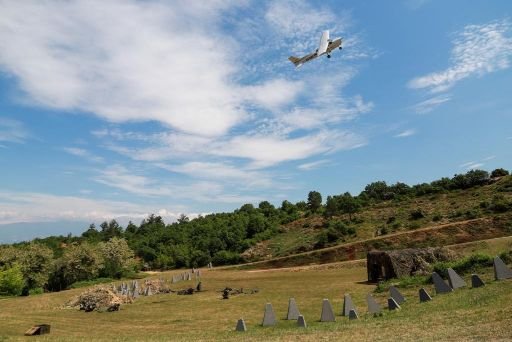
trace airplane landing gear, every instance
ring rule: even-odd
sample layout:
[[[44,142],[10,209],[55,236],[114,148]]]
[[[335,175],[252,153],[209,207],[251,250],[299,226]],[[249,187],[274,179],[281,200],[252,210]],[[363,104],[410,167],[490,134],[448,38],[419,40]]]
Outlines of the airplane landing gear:
[[[331,58],[331,55],[327,55],[327,58]]]
[[[342,50],[342,47],[339,47],[339,50]]]

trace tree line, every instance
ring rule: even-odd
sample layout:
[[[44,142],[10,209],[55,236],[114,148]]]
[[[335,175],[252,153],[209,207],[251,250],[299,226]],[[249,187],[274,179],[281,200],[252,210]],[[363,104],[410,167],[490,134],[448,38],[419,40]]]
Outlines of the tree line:
[[[472,170],[467,173],[411,186],[400,182],[390,185],[383,181],[369,183],[359,195],[353,196],[348,192],[338,195],[327,196],[325,204],[319,191],[310,191],[306,200],[295,203],[285,200],[277,207],[267,201],[260,202],[257,207],[252,204],[245,204],[231,213],[216,213],[191,219],[182,214],[176,222],[166,224],[159,215],[150,215],[138,225],[130,221],[124,229],[116,220],[106,221],[97,227],[92,223],[81,236],[53,236],[22,243],[0,246],[0,294],[27,294],[31,291],[51,290],[56,291],[68,288],[72,283],[100,278],[122,278],[140,270],[192,267],[201,267],[211,262],[216,265],[236,264],[242,262],[241,254],[250,247],[279,233],[282,225],[292,222],[302,217],[312,215],[322,215],[327,218],[347,214],[350,220],[361,210],[376,203],[389,200],[402,200],[408,198],[484,185],[494,178],[508,175],[508,170],[496,169],[491,174],[482,170]],[[356,234],[354,228],[345,226],[342,222],[332,221],[317,244],[319,248],[343,235]]]

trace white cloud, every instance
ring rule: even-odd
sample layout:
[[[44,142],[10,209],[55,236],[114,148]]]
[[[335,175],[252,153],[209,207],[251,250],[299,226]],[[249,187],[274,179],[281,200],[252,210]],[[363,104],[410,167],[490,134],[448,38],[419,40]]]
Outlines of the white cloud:
[[[96,182],[133,194],[148,197],[154,197],[164,199],[170,199],[191,200],[201,202],[240,203],[255,202],[262,198],[261,197],[242,195],[228,191],[223,185],[215,182],[207,181],[200,181],[191,183],[183,182],[176,184],[159,180],[140,174],[135,174],[130,170],[123,166],[119,165],[113,165],[99,172],[99,174],[95,179]]]
[[[81,148],[71,147],[66,147],[62,149],[69,154],[81,157],[92,162],[99,163],[104,162],[104,159],[101,157],[93,154],[87,150]]]
[[[238,184],[244,187],[250,188],[259,187],[269,187],[276,186],[272,181],[269,175],[260,171],[248,170],[228,164],[216,162],[206,162],[194,161],[176,165],[172,165],[160,163],[156,165],[173,172],[185,174],[191,177],[199,179],[207,179],[228,182],[231,184]]]
[[[289,37],[291,36],[300,38],[305,36],[309,36],[312,32],[320,32],[320,28],[325,28],[335,21],[336,17],[334,13],[326,9],[316,9],[311,6],[305,1],[290,1],[275,1],[271,2],[267,10],[265,17],[268,22],[276,28],[276,30]]]
[[[29,134],[25,127],[23,123],[19,121],[5,118],[0,118],[0,141],[5,142],[23,143],[27,139]]]
[[[366,144],[366,140],[362,137],[350,132],[332,131],[324,130],[317,133],[295,138],[284,138],[277,136],[239,136],[235,137],[228,142],[219,144],[212,149],[212,153],[220,156],[224,156],[248,159],[251,160],[250,167],[255,169],[268,167],[283,162],[288,161],[305,159],[314,155],[330,153],[340,150],[345,150],[357,148]]]
[[[496,21],[481,25],[468,25],[456,37],[453,42],[454,47],[451,52],[451,66],[445,70],[433,73],[413,79],[409,83],[409,87],[416,89],[427,89],[434,93],[442,92],[448,90],[458,82],[466,78],[473,76],[480,76],[508,68],[510,65],[510,59],[512,56],[512,39],[510,35],[511,26],[508,21]]]
[[[442,104],[451,100],[451,96],[449,95],[444,94],[442,95],[438,95],[421,102],[413,106],[413,108],[417,114],[425,114],[430,112]]]
[[[416,134],[416,131],[413,129],[408,129],[406,130],[401,132],[393,136],[396,138],[402,138],[412,136]]]
[[[183,207],[175,206],[176,211],[170,210],[171,207],[136,204],[128,202],[99,200],[73,196],[61,196],[41,193],[0,191],[0,224],[23,222],[55,221],[62,220],[85,220],[90,222],[121,218],[125,218],[135,220],[140,220],[146,217],[151,213],[164,213],[166,221],[174,221],[179,216],[179,212],[185,212]]]
[[[231,52],[236,51],[235,42],[222,34],[216,23],[222,12],[228,8],[229,2],[168,2],[111,1],[107,3],[69,2],[3,2],[1,6],[0,29],[0,64],[4,70],[16,76],[22,89],[36,104],[66,110],[78,110],[94,113],[113,122],[156,120],[182,131],[203,135],[220,135],[245,119],[247,115],[239,95],[241,87],[232,81],[238,67]]]
[[[302,164],[297,167],[301,170],[308,171],[316,169],[323,165],[324,165],[330,161],[325,159],[324,160],[320,160],[312,162]]]
[[[242,89],[241,93],[244,98],[251,102],[264,107],[270,110],[276,110],[283,106],[288,104],[295,99],[304,86],[302,81],[293,82],[282,79],[275,79],[260,85],[248,86]]]

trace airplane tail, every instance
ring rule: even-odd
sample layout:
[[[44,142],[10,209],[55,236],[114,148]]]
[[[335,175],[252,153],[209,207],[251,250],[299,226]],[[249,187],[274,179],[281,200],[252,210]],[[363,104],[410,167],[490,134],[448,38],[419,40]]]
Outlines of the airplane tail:
[[[300,58],[294,56],[290,56],[288,59],[297,67],[300,65]]]

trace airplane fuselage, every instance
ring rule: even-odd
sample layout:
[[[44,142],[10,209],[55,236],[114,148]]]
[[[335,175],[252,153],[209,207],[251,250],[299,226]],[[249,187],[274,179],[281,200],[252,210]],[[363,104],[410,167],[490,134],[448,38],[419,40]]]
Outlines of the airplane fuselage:
[[[319,48],[314,52],[302,57],[296,57],[292,56],[288,58],[296,67],[300,67],[303,64],[323,55],[326,55],[329,59],[333,50],[337,48],[342,49],[342,38],[337,38],[333,40],[329,39],[328,36],[329,35],[328,31],[324,31],[321,39]]]

